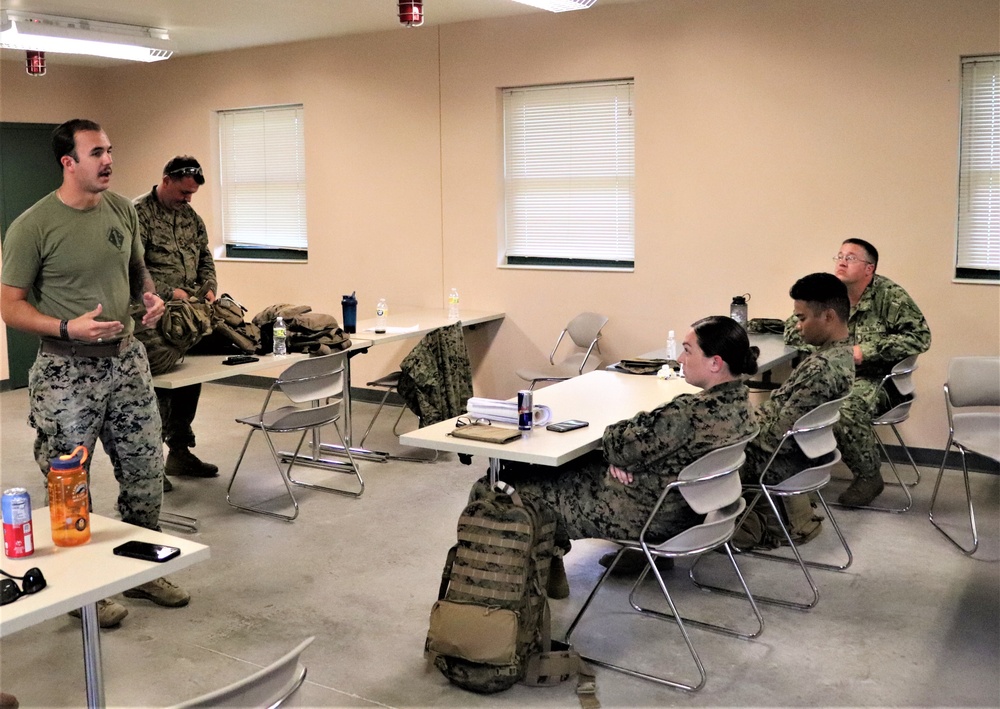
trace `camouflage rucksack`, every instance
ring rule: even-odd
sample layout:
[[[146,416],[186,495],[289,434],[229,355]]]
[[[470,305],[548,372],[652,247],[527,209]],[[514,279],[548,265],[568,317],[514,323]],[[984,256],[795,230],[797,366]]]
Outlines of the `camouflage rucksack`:
[[[425,656],[454,684],[477,693],[493,693],[507,689],[519,681],[535,685],[554,684],[579,675],[590,681],[578,687],[578,694],[594,695],[593,676],[582,672],[581,657],[564,644],[550,642],[550,623],[546,592],[554,546],[555,516],[549,507],[522,500],[512,487],[500,481],[494,490],[471,501],[462,512],[458,526],[458,543],[449,551],[437,600],[431,611],[430,626],[425,645]]]
[[[211,306],[203,301],[195,298],[167,300],[164,312],[158,323],[158,328],[165,341],[184,353],[213,331],[211,311]]]
[[[200,354],[208,354],[259,353],[261,346],[261,330],[253,323],[243,320],[247,309],[227,294],[223,294],[210,304],[213,331],[210,337],[204,338],[195,351]]]

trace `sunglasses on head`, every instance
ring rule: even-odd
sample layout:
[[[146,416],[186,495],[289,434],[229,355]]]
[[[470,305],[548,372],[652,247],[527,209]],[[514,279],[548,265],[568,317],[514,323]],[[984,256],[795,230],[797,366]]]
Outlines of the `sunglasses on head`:
[[[174,169],[166,174],[170,176],[199,176],[203,175],[203,171],[201,167],[195,167],[185,167]]]
[[[8,578],[0,579],[0,606],[15,602],[23,595],[37,593],[46,587],[47,583],[40,569],[36,567],[30,569],[22,576],[15,576],[0,569],[0,574]],[[21,588],[11,579],[16,579],[22,581]]]

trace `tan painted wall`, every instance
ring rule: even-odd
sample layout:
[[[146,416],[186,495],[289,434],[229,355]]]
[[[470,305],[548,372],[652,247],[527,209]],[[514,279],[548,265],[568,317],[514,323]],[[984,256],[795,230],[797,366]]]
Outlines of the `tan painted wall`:
[[[922,359],[917,404],[906,432],[918,446],[943,447],[945,435],[940,386],[952,355],[1000,352],[1000,301],[997,286],[956,284],[951,281],[956,203],[959,56],[1000,52],[999,0],[754,0],[671,0],[380,34],[189,58],[90,73],[100,105],[54,88],[56,82],[29,80],[15,62],[1,62],[3,89],[0,119],[61,121],[85,108],[104,123],[116,147],[115,189],[131,196],[149,189],[169,155],[188,151],[211,163],[213,110],[289,102],[305,103],[310,257],[309,265],[219,263],[221,284],[255,311],[275,301],[302,302],[339,314],[339,295],[357,288],[363,315],[382,294],[393,304],[439,305],[449,287],[458,287],[464,307],[503,308],[508,315],[502,327],[481,329],[473,335],[477,395],[509,396],[519,387],[513,368],[543,361],[559,328],[573,313],[592,308],[612,317],[604,335],[606,360],[661,347],[667,328],[682,330],[697,317],[726,310],[732,295],[751,292],[750,316],[784,317],[790,310],[787,287],[807,271],[828,270],[841,239],[854,235],[874,241],[882,253],[880,272],[906,286],[924,310],[934,333],[933,349]],[[497,269],[500,159],[498,87],[635,76],[637,147],[637,270],[627,274]],[[355,358],[355,382],[386,372],[406,349]],[[194,200],[214,235],[219,228],[210,181]]]

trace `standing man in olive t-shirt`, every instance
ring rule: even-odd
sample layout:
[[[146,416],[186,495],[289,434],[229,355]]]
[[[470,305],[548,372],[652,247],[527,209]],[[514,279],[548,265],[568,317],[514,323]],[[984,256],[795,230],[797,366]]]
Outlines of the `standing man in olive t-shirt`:
[[[75,119],[59,126],[53,133],[53,150],[62,170],[62,185],[27,210],[11,224],[4,245],[0,292],[0,315],[8,326],[41,336],[39,354],[29,373],[30,425],[37,431],[33,454],[43,474],[47,474],[50,460],[83,444],[93,452],[98,437],[110,458],[119,487],[117,505],[123,521],[158,531],[164,466],[160,440],[160,422],[144,347],[134,339],[131,301],[144,326],[154,326],[165,310],[144,264],[137,215],[129,200],[108,190],[112,169],[111,144],[101,127],[92,121]],[[190,600],[187,593],[162,577],[125,592],[125,596],[149,599],[161,605],[182,606]],[[98,603],[98,620],[103,628],[118,624],[128,611],[115,601],[105,600]]]

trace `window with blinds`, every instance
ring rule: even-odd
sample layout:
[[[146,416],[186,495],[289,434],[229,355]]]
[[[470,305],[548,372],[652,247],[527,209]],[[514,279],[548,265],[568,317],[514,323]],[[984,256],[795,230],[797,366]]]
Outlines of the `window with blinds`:
[[[503,89],[505,218],[503,262],[508,265],[566,268],[630,269],[634,267],[634,141],[633,80]]]
[[[962,58],[961,114],[961,134],[956,269],[956,278],[1000,282],[1000,56]]]
[[[302,105],[219,111],[223,240],[229,257],[307,260],[303,111]]]

